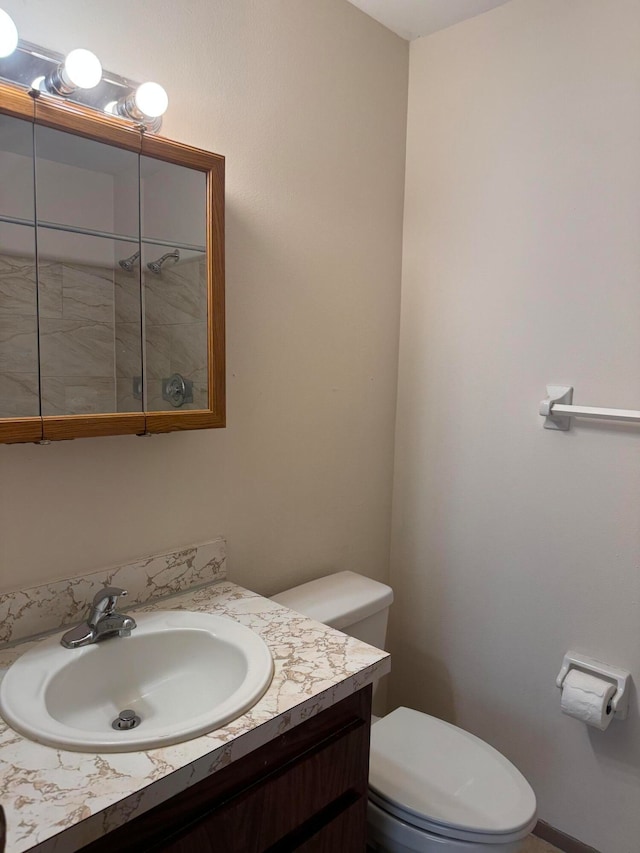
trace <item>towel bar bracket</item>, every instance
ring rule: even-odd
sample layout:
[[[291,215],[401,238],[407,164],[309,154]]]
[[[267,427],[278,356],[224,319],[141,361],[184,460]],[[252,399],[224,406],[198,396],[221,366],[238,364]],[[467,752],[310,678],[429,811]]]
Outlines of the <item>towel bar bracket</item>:
[[[547,395],[546,399],[541,402],[539,413],[545,417],[544,428],[557,430],[568,431],[571,427],[571,416],[564,414],[557,414],[553,412],[553,404],[572,405],[574,386],[546,385]]]

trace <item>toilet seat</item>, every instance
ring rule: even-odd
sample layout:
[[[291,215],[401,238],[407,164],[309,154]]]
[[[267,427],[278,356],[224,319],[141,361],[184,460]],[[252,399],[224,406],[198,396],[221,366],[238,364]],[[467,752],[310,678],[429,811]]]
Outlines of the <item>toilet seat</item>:
[[[372,850],[381,851],[393,851],[393,853],[522,853],[523,839],[501,839],[499,843],[490,842],[485,839],[481,842],[468,841],[434,834],[406,823],[399,819],[388,815],[369,800],[367,816],[368,830],[368,840]]]
[[[536,823],[536,802],[534,792],[522,774],[499,752],[475,736],[441,720],[411,709],[399,708],[373,726],[371,731],[370,800],[382,811],[418,829],[437,835],[474,843],[503,844],[525,837]]]
[[[379,815],[379,820],[391,818],[396,827],[404,827],[405,833],[410,829],[414,837],[418,837],[422,834],[427,834],[432,837],[459,842],[464,842],[471,845],[471,849],[476,849],[473,845],[500,846],[516,842],[528,836],[536,824],[535,818],[522,829],[506,833],[486,833],[466,831],[458,827],[452,827],[432,822],[425,818],[418,817],[413,813],[401,809],[378,796],[370,789],[369,794],[369,812],[373,807]]]

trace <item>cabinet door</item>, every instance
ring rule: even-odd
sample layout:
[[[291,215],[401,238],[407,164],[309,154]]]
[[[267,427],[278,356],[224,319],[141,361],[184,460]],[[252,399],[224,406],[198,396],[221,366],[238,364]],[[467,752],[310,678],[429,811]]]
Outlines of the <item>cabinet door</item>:
[[[108,432],[110,424],[115,432],[144,432],[144,420],[142,395],[143,373],[141,334],[141,293],[139,211],[139,153],[38,123],[35,128],[35,180],[41,407],[45,440]]]
[[[36,267],[36,242],[33,157],[33,116],[33,105],[27,101],[16,99],[14,114],[0,114],[0,441],[38,441],[42,436],[40,413],[40,378],[38,358],[38,297]]]
[[[140,176],[143,313],[143,340],[145,367],[145,401],[147,431],[151,432],[224,426],[224,263],[223,186],[224,162],[221,157],[157,138],[143,137]]]

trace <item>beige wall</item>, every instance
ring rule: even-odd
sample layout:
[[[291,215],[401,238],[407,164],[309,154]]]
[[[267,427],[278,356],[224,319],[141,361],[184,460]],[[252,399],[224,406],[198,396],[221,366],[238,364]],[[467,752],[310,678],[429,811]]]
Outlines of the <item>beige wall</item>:
[[[536,410],[548,382],[574,384],[579,403],[640,408],[640,4],[635,0],[515,0],[499,9],[411,44],[399,394],[391,577],[398,596],[393,615],[393,698],[458,722],[504,751],[530,779],[539,798],[540,817],[606,853],[636,852],[640,835],[640,729],[635,697],[629,718],[600,733],[562,715],[555,681],[565,650],[573,647],[629,669],[640,679],[640,465],[640,433],[637,428],[581,422],[570,434],[545,431]]]
[[[636,851],[639,834],[640,730],[635,698],[629,720],[600,735],[561,715],[554,679],[566,648],[573,646],[637,672],[640,623],[638,431],[583,423],[567,435],[543,431],[536,409],[547,382],[571,382],[581,403],[640,406],[639,266],[640,10],[636,0],[514,0],[502,8],[412,44],[405,219],[402,325],[391,575],[398,596],[393,615],[394,699],[446,716],[491,741],[517,763],[535,786],[543,819],[608,853]],[[385,580],[388,557],[408,46],[341,0],[232,0],[189,4],[61,1],[53,18],[46,0],[3,0],[26,38],[62,50],[84,44],[116,72],[165,82],[171,98],[165,134],[227,155],[228,427],[225,431],[0,448],[0,589],[62,577],[222,533],[228,537],[232,578],[267,593],[326,571],[348,568]]]
[[[106,67],[137,79],[157,79],[167,87],[171,101],[163,133],[227,156],[228,429],[144,438],[87,439],[47,446],[0,447],[0,564],[2,589],[69,575],[220,534],[228,537],[232,578],[259,591],[269,592],[328,570],[350,568],[382,579],[387,577],[397,360],[408,45],[342,0],[241,0],[192,3],[61,0],[53,16],[48,0],[2,0],[24,38],[63,51],[82,45],[96,51]]]

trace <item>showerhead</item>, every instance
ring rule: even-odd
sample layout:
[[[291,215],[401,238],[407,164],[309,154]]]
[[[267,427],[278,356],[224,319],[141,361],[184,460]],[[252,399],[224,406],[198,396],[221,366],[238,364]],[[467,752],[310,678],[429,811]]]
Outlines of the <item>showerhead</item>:
[[[180,254],[178,250],[167,253],[158,259],[147,264],[147,268],[156,275],[160,275],[162,266],[169,258],[173,259],[177,262],[180,258]]]
[[[123,269],[128,272],[132,272],[136,262],[140,256],[140,251],[136,251],[133,255],[125,259],[119,260],[119,266]]]

